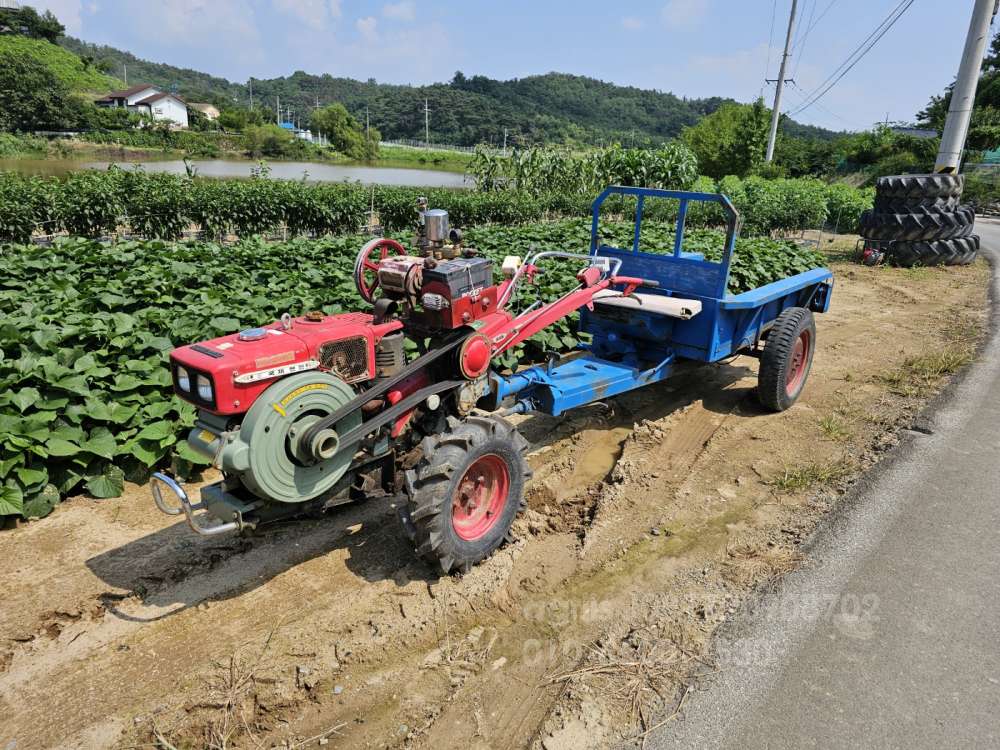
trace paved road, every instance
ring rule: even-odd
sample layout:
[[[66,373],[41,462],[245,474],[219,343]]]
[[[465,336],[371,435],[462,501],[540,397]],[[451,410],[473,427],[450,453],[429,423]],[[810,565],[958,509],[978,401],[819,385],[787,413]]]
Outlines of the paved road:
[[[688,697],[683,715],[652,736],[646,747],[659,748],[943,748],[1000,748],[1000,333],[1000,314],[994,309],[990,342],[963,380],[934,405],[917,430],[908,434],[898,451],[858,485],[810,549],[810,566],[792,575],[729,628],[720,641],[719,674]],[[1000,224],[976,221],[987,255],[1000,260]],[[1000,302],[1000,273],[994,263],[993,296]]]

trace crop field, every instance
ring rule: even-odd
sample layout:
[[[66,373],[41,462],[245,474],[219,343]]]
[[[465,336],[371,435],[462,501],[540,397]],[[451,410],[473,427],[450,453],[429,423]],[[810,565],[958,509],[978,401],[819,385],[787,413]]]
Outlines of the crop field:
[[[62,241],[51,247],[9,247],[0,254],[0,352],[0,516],[43,517],[65,496],[82,491],[97,499],[119,496],[126,480],[142,482],[154,466],[169,464],[186,477],[205,461],[188,448],[182,433],[194,423],[194,408],[173,397],[165,355],[175,346],[275,320],[288,310],[296,314],[315,309],[331,313],[354,310],[359,303],[351,274],[355,255],[365,236],[343,236],[315,241],[297,240],[284,243],[242,242],[226,247],[208,243]],[[581,220],[509,228],[491,227],[467,231],[467,242],[498,262],[509,253],[527,254],[528,249],[587,251],[590,225]],[[821,261],[813,250],[784,240],[746,239],[739,242],[730,288],[736,293],[815,266]],[[578,341],[572,319],[548,329],[511,357],[537,358],[543,350],[570,350]],[[543,299],[553,299],[573,287],[576,265],[547,268],[537,288]],[[692,230],[685,248],[721,258],[723,235],[711,230]],[[643,231],[645,249],[672,249],[674,227],[649,223]],[[606,241],[630,242],[631,224],[611,223],[603,227]]]
[[[756,361],[745,356],[714,366],[681,367],[669,381],[559,417],[525,416],[516,421],[531,445],[528,509],[514,527],[514,541],[465,576],[439,577],[417,558],[396,521],[392,497],[376,497],[244,537],[198,538],[181,522],[155,512],[139,471],[149,452],[167,460],[185,417],[158,379],[166,340],[198,338],[271,318],[284,309],[358,307],[345,270],[359,238],[271,245],[252,241],[228,247],[152,242],[107,246],[88,241],[5,250],[2,293],[2,381],[13,396],[1,408],[5,427],[35,419],[37,435],[3,434],[3,460],[26,456],[5,478],[7,488],[38,480],[18,467],[81,479],[50,517],[0,532],[0,747],[65,748],[152,748],[377,747],[591,748],[632,740],[638,745],[654,710],[674,710],[691,675],[713,671],[710,637],[754,591],[800,563],[808,535],[856,475],[884,455],[923,404],[972,356],[986,318],[986,267],[903,269],[862,267],[845,260],[855,238],[824,238],[820,249],[838,281],[829,313],[818,316],[817,357],[802,400],[784,414],[765,414],[754,399]],[[490,252],[524,251],[523,243],[583,250],[584,224],[577,222],[470,231],[471,240]],[[94,498],[121,480],[112,463],[126,472],[122,497]],[[557,293],[556,272],[541,277],[542,292]],[[792,248],[760,242],[762,258]]]
[[[498,190],[426,189],[381,186],[376,188],[351,183],[321,184],[267,179],[264,166],[258,178],[247,180],[217,180],[183,177],[114,168],[106,172],[79,172],[64,180],[25,177],[0,171],[0,242],[28,243],[36,235],[100,238],[122,234],[149,239],[177,239],[186,231],[197,227],[210,238],[243,237],[281,230],[290,237],[351,234],[366,226],[372,208],[388,231],[405,231],[413,226],[417,197],[427,197],[432,205],[448,211],[454,226],[473,227],[486,224],[521,225],[547,220],[589,216],[594,193],[590,177],[571,188],[558,190],[564,178],[548,179],[544,171],[525,187]],[[860,213],[872,205],[873,191],[803,179],[771,180],[727,177],[718,182],[691,174],[675,176],[666,168],[665,187],[725,193],[742,215],[742,236],[772,236],[826,226],[840,232],[855,231]],[[725,222],[719,209],[713,206],[690,211],[689,228],[717,228]],[[669,222],[677,218],[675,201],[653,201],[646,207],[646,219]],[[623,172],[621,182],[643,184],[642,174]],[[630,215],[630,206],[623,202],[618,209],[623,216]]]

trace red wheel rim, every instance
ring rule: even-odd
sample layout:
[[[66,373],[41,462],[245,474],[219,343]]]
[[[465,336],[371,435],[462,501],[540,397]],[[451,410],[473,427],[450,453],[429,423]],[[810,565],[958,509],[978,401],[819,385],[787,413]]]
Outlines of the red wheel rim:
[[[384,238],[371,241],[362,251],[356,265],[355,274],[359,292],[366,301],[374,302],[374,293],[379,284],[377,272],[380,262],[386,259],[390,254],[405,255],[407,251],[401,244],[389,238]],[[371,273],[374,279],[369,283],[365,273]],[[377,252],[377,259],[373,261],[372,257]]]
[[[488,533],[500,519],[508,498],[510,483],[510,475],[506,464],[498,455],[489,454],[480,457],[470,466],[459,481],[452,498],[452,525],[457,535],[462,539],[468,541],[478,540]]]
[[[786,380],[786,391],[788,395],[796,395],[803,385],[809,364],[812,342],[810,330],[803,330],[796,340],[792,350],[788,366]]]

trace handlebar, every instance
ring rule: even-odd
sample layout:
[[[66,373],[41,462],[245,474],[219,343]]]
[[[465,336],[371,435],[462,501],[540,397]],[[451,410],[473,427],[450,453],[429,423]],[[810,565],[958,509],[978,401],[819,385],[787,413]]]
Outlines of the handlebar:
[[[587,254],[558,251],[543,251],[527,257],[524,263],[517,269],[497,303],[497,309],[502,309],[509,303],[513,296],[521,279],[529,267],[533,267],[541,260],[546,258],[575,259],[585,261],[588,267],[601,267],[603,277],[614,277],[621,268],[622,260],[618,258],[611,258]]]

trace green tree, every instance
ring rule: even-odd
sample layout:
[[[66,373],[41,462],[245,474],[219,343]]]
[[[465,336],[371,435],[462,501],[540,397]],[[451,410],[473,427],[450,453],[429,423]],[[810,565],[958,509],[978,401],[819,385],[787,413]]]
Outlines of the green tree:
[[[15,33],[19,33],[33,38],[44,39],[54,44],[65,32],[65,28],[49,10],[40,15],[30,5],[22,8],[0,8],[0,26],[5,26],[9,28]]]
[[[310,120],[310,128],[327,138],[335,150],[352,158],[367,160],[377,155],[379,142],[381,137],[377,129],[372,129],[367,137],[364,129],[342,104],[335,103],[314,111]]]
[[[757,173],[764,162],[770,117],[770,112],[761,98],[752,105],[726,103],[694,125],[682,131],[681,140],[697,155],[700,172],[717,179],[727,175],[744,176]]]
[[[0,54],[0,130],[13,131],[24,131],[73,128],[79,125],[84,116],[84,104],[73,98],[68,89],[50,69],[36,64],[28,55],[11,50],[2,50]]]
[[[988,52],[983,61],[967,142],[968,149],[987,150],[1000,146],[1000,64],[1000,30],[993,38]],[[942,94],[932,96],[927,106],[917,114],[918,121],[921,125],[942,131],[950,105],[954,83],[951,83]]]
[[[291,151],[295,144],[294,136],[287,130],[276,125],[270,124],[266,125],[252,125],[244,129],[248,154],[255,157],[263,156],[276,157],[284,156]]]
[[[245,107],[231,106],[222,108],[217,123],[223,130],[241,132],[250,126],[262,125],[273,122],[273,117],[269,120],[265,115],[264,111],[258,108],[251,110]]]

